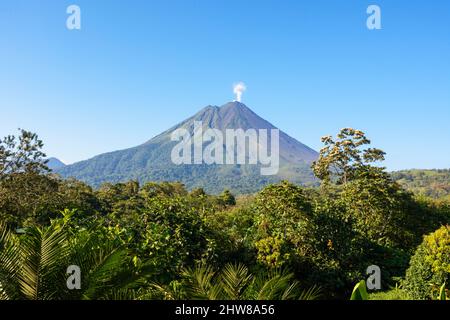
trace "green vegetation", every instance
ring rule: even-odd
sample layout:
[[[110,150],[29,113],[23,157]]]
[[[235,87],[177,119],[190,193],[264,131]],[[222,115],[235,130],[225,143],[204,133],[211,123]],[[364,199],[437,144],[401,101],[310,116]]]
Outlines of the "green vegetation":
[[[4,225],[0,227],[0,246],[2,250],[0,254],[0,299],[29,299],[34,300],[57,299],[101,299],[114,298],[121,292],[133,287],[140,277],[139,270],[132,265],[128,251],[113,240],[104,229],[94,232],[86,230],[77,230],[71,225],[70,217],[74,212],[66,211],[63,218],[52,221],[51,225],[46,227],[33,227],[27,228],[24,235],[18,235],[8,230]],[[81,290],[69,291],[66,285],[67,276],[65,271],[69,265],[78,265],[83,271]]]
[[[382,160],[384,153],[379,149],[364,148],[370,142],[360,130],[344,129],[336,139],[327,138],[329,148],[323,149],[313,168],[323,180],[320,188],[307,188],[285,181],[268,185],[254,195],[235,197],[228,189],[217,195],[209,195],[200,187],[189,191],[183,184],[175,182],[152,182],[141,184],[134,180],[122,183],[107,183],[96,189],[74,179],[64,180],[49,171],[41,151],[42,142],[33,134],[22,130],[18,141],[11,136],[0,142],[0,299],[327,299],[348,299],[357,283],[353,299],[435,299],[444,297],[449,284],[450,246],[450,204],[446,200],[417,197],[405,190],[382,168],[371,163],[375,160]],[[365,271],[370,264],[381,267],[381,284],[384,292],[365,292]],[[81,269],[81,289],[67,289],[67,268],[73,264]]]
[[[366,288],[366,284],[364,280],[361,280],[360,282],[356,284],[353,290],[350,300],[368,300],[368,294]]]
[[[400,185],[416,194],[434,198],[445,198],[450,199],[450,169],[441,169],[439,170],[404,170],[391,173],[394,180],[397,181]]]
[[[409,294],[406,290],[397,286],[387,291],[381,292],[376,292],[369,294],[368,300],[411,300],[411,296]]]
[[[411,294],[414,299],[429,299],[438,295],[443,283],[448,283],[450,279],[450,226],[443,226],[434,232],[424,237],[423,243],[419,246],[411,260],[411,264],[406,273],[405,286]]]
[[[272,271],[265,273],[261,273],[256,276],[250,273],[247,267],[241,264],[226,264],[221,271],[214,270],[212,267],[204,264],[195,267],[186,269],[182,272],[180,280],[172,282],[168,285],[162,285],[156,284],[152,285],[153,289],[153,298],[167,299],[172,300],[180,299],[223,300],[286,300],[290,299],[313,300],[320,297],[320,289],[314,287],[303,291],[299,290],[299,282],[293,279],[293,274],[288,274]]]

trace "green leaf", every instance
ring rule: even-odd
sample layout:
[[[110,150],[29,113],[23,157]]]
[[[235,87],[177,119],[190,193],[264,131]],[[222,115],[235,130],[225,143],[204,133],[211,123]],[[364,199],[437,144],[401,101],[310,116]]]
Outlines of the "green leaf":
[[[350,300],[368,300],[368,294],[366,288],[366,284],[364,280],[362,280],[357,284],[356,284],[353,290]]]
[[[446,300],[446,283],[444,282],[445,283],[441,286],[440,291],[440,293],[438,299],[439,300]]]

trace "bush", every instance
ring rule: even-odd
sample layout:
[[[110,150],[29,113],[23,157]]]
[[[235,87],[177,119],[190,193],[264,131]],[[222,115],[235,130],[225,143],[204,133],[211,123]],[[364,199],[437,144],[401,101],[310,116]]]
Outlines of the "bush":
[[[439,273],[450,274],[450,226],[443,226],[433,233],[425,237],[425,241],[428,249],[428,253],[425,259],[431,264],[432,272]]]
[[[406,272],[405,287],[413,299],[432,299],[437,293],[437,291],[442,284],[450,279],[450,226],[444,226],[429,235],[425,236],[423,241],[416,251],[410,262],[410,266]]]

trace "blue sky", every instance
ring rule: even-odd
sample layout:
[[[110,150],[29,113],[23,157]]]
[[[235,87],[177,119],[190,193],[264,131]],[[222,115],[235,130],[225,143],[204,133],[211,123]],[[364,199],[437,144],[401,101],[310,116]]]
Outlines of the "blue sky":
[[[157,0],[139,1],[73,0],[11,1],[1,0],[0,8],[0,137],[12,133],[19,127],[37,132],[46,144],[46,152],[69,163],[89,158],[101,153],[138,145],[193,114],[206,105],[221,105],[233,99],[231,84],[244,80],[248,89],[242,100],[257,113],[295,138],[317,150],[321,148],[320,137],[348,126],[364,130],[374,145],[387,151],[386,167],[391,170],[407,168],[450,168],[450,1],[400,0],[380,1],[346,0],[271,1],[197,0]],[[371,4],[380,5],[382,15],[382,31],[366,29],[366,8]],[[66,9],[71,3],[81,7],[81,30],[66,29]]]

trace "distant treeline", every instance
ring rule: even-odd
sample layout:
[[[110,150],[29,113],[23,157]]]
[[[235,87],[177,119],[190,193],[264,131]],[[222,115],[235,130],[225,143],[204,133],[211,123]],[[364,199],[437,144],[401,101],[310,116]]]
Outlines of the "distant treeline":
[[[391,173],[393,179],[405,188],[418,195],[423,195],[434,198],[450,197],[450,169],[422,170],[414,169],[412,170],[404,170]]]

